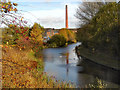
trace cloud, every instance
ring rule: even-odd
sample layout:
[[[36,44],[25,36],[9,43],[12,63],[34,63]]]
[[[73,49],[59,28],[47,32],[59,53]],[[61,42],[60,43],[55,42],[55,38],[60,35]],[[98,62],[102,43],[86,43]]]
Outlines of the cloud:
[[[65,7],[64,7],[66,3],[63,3],[61,4],[64,8],[60,8],[49,10],[43,10],[29,11],[29,13],[25,12],[23,14],[25,15],[23,15],[26,19],[27,17],[29,21],[33,23],[32,24],[35,22],[38,22],[39,23],[46,28],[64,28],[65,26],[65,11]],[[69,27],[71,28],[75,28],[76,26],[77,20],[74,16],[74,15],[76,12],[77,4],[73,4],[67,3],[68,7],[68,15]]]

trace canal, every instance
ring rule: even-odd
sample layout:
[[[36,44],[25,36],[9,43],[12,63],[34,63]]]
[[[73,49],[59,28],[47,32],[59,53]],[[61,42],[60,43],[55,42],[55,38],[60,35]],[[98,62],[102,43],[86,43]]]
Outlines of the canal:
[[[119,75],[120,75],[118,71],[115,71],[105,67],[100,66],[88,61],[85,61],[82,65],[78,65],[78,64],[80,61],[77,56],[75,52],[75,47],[81,44],[82,43],[78,42],[67,46],[68,47],[58,48],[52,48],[44,49],[43,52],[44,66],[44,71],[48,73],[49,76],[55,76],[57,80],[64,81],[70,82],[68,81],[70,81],[76,84],[78,88],[79,87],[85,88],[84,87],[87,85],[95,83],[96,79],[97,78],[101,79],[107,86],[109,88],[113,88],[120,87],[119,79]]]

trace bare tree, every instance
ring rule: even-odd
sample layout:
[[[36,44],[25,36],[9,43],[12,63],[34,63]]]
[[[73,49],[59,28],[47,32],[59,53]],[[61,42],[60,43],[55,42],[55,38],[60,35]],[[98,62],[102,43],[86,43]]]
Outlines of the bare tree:
[[[101,2],[83,2],[82,5],[80,4],[76,11],[76,13],[75,17],[79,19],[79,24],[80,26],[84,24],[89,23],[89,22],[93,16],[97,15],[96,14],[103,5],[107,3]]]

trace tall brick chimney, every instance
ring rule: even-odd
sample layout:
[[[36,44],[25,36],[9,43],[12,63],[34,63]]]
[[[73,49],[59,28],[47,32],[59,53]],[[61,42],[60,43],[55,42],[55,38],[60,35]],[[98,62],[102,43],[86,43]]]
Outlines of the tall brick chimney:
[[[68,15],[67,4],[66,7],[66,28],[68,28]]]

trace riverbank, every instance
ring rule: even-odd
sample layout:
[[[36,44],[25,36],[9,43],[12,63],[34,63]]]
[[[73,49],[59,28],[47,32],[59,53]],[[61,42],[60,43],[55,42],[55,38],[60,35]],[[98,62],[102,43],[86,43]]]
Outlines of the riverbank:
[[[54,76],[49,77],[46,72],[43,71],[44,67],[44,64],[42,60],[42,56],[38,58],[37,59],[34,55],[36,54],[31,50],[21,50],[18,48],[5,45],[4,45],[2,49],[2,87],[5,88],[69,88],[76,87],[70,83],[62,82],[57,81]]]
[[[76,48],[76,51],[78,55],[78,57],[81,56],[86,59],[91,61],[97,64],[98,64],[111,68],[111,69],[120,70],[120,65],[119,67],[120,61],[115,58],[117,57],[112,57],[109,53],[103,52],[93,51],[86,48],[82,46],[80,46]]]

